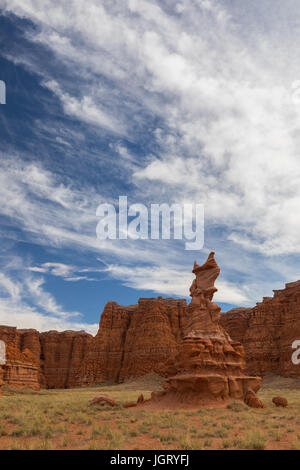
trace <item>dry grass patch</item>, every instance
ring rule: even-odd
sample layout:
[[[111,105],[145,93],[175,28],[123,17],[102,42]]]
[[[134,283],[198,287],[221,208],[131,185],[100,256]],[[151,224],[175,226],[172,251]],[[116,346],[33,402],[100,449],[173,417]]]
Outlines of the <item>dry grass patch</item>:
[[[0,400],[0,449],[174,449],[292,449],[298,449],[300,438],[300,379],[293,389],[291,380],[271,378],[267,380],[258,395],[265,405],[264,409],[250,409],[242,401],[232,400],[223,408],[212,409],[202,408],[195,410],[152,410],[148,408],[136,408],[126,409],[121,406],[125,401],[135,401],[141,392],[146,399],[150,396],[151,391],[160,387],[161,379],[155,376],[151,385],[151,376],[145,378],[118,385],[106,384],[88,388],[56,390],[44,390],[37,392],[7,388]],[[117,401],[118,406],[114,408],[89,406],[90,400],[100,393],[108,394]],[[288,408],[276,408],[271,401],[274,395],[285,396],[289,402]]]

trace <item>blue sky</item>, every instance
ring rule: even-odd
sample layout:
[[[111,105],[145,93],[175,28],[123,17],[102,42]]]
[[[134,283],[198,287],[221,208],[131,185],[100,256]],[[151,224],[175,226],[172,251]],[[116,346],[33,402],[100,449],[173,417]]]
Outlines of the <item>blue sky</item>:
[[[203,263],[209,251],[214,250],[221,269],[216,300],[225,311],[233,306],[251,306],[288,282],[300,279],[300,161],[299,157],[300,101],[299,38],[300,6],[297,0],[263,0],[250,2],[206,0],[150,1],[71,0],[66,2],[23,0],[0,1],[0,79],[5,81],[7,90],[6,105],[0,105],[0,235],[0,324],[44,330],[84,329],[94,334],[105,303],[110,299],[126,305],[136,303],[139,297],[163,296],[188,297],[193,260]],[[205,244],[203,250],[195,252],[184,250],[184,240],[97,240],[96,235],[96,209],[103,201],[116,205],[120,195],[127,195],[129,203],[202,203],[205,209]]]

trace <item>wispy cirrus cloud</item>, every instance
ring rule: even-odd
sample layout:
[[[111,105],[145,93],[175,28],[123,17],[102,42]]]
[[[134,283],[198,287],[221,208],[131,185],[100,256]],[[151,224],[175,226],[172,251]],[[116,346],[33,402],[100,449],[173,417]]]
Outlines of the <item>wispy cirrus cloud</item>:
[[[117,134],[125,134],[125,129],[120,124],[115,117],[109,115],[107,111],[101,108],[101,102],[98,106],[91,96],[84,96],[80,99],[71,96],[67,93],[62,91],[58,83],[53,80],[44,83],[44,86],[48,88],[56,94],[60,99],[63,105],[66,114],[77,118],[90,124],[96,125]]]
[[[164,267],[160,266],[154,267],[133,267],[113,265],[109,265],[106,270],[114,279],[123,279],[124,284],[132,288],[140,290],[150,290],[160,294],[181,296],[185,298],[189,297],[189,288],[194,277],[192,273],[174,266],[170,266]],[[232,304],[244,304],[249,301],[245,289],[241,286],[240,288],[229,282],[222,280],[217,282],[217,286],[219,290],[215,297],[216,301]]]
[[[62,250],[67,246],[72,250],[101,256],[107,266],[106,275],[136,289],[147,289],[167,295],[185,295],[190,277],[188,273],[194,257],[202,257],[210,249],[215,249],[224,273],[219,285],[219,301],[241,304],[253,303],[279,283],[298,277],[299,240],[300,166],[298,155],[299,142],[300,106],[295,97],[300,71],[294,59],[288,68],[288,53],[296,39],[295,18],[300,18],[300,9],[290,0],[284,3],[273,0],[272,12],[279,8],[285,20],[280,22],[267,8],[270,2],[264,0],[258,5],[237,6],[239,2],[208,0],[182,0],[177,2],[141,0],[117,1],[73,0],[65,4],[55,4],[51,1],[12,0],[3,2],[3,12],[31,20],[37,28],[24,34],[32,45],[51,52],[54,66],[39,67],[39,60],[26,53],[17,61],[39,77],[40,84],[51,91],[51,98],[60,102],[66,121],[52,125],[39,120],[34,128],[39,141],[51,142],[62,148],[68,182],[42,164],[28,163],[28,156],[12,157],[14,164],[8,164],[3,157],[0,193],[4,202],[2,213],[24,232],[29,241]],[[206,244],[202,254],[186,254],[181,243],[116,241],[98,241],[95,235],[97,205],[102,201],[114,203],[124,189],[133,202],[152,203],[192,201],[205,204]],[[49,262],[31,266],[32,275],[52,275],[70,281],[83,281],[89,278],[78,266]],[[79,171],[85,170],[83,180],[73,173],[74,164]],[[270,60],[274,55],[274,46],[278,52],[277,61]],[[85,130],[93,128],[93,135],[86,136]],[[107,149],[99,151],[105,139]],[[283,23],[288,25],[289,34],[284,30]],[[177,265],[183,267],[176,276]],[[290,268],[280,268],[281,262]]]
[[[174,189],[175,184],[181,186],[180,197],[188,192],[195,200],[205,202],[209,219],[232,228],[231,240],[245,248],[262,252],[269,256],[300,252],[298,237],[299,220],[294,214],[300,200],[299,185],[300,170],[298,157],[299,137],[297,131],[300,121],[300,108],[293,100],[292,83],[284,80],[285,70],[263,62],[263,57],[272,50],[272,38],[264,37],[264,48],[241,40],[239,26],[226,6],[217,1],[196,2],[189,0],[176,3],[174,10],[168,8],[168,3],[132,0],[127,4],[89,1],[88,8],[86,2],[76,1],[65,7],[46,2],[37,5],[31,0],[23,2],[16,0],[8,2],[5,9],[28,17],[40,26],[39,36],[33,39],[45,44],[70,68],[83,67],[77,75],[85,91],[80,98],[73,97],[55,81],[48,81],[48,86],[60,97],[66,113],[88,122],[117,131],[128,123],[127,134],[131,139],[136,111],[155,112],[163,121],[163,131],[159,140],[159,129],[152,135],[160,145],[160,153],[131,175],[138,189],[147,181],[151,183],[151,192],[155,182],[160,181],[168,185],[168,198],[178,199],[178,188]],[[96,81],[100,70],[101,57],[101,75],[111,82]],[[110,106],[110,113],[103,112],[103,106]],[[97,105],[94,99],[95,95],[99,97]],[[131,124],[127,117],[131,111]]]
[[[16,272],[16,268],[19,264],[23,264],[23,260],[16,258],[13,271],[7,265],[4,273],[0,273],[0,324],[4,324],[21,328],[34,328],[40,331],[52,329],[56,329],[60,330],[64,329],[86,330],[92,334],[96,334],[98,324],[90,324],[83,321],[83,316],[80,312],[66,311],[62,306],[58,304],[54,296],[45,290],[44,285],[45,281],[43,277],[38,277],[28,274],[20,269]]]
[[[32,272],[47,274],[50,274],[54,276],[62,278],[66,281],[73,282],[85,280],[88,281],[97,281],[97,279],[86,274],[90,273],[103,272],[103,269],[91,268],[81,268],[71,265],[69,265],[62,263],[51,262],[41,263],[41,266],[32,266],[27,269]]]
[[[31,307],[25,302],[17,302],[9,298],[0,298],[0,325],[16,326],[19,328],[33,328],[41,332],[45,331],[54,330],[62,331],[69,330],[83,330],[93,335],[97,334],[98,327],[97,323],[93,324],[75,319],[71,316],[68,318],[49,314],[49,312],[43,312],[40,305]]]

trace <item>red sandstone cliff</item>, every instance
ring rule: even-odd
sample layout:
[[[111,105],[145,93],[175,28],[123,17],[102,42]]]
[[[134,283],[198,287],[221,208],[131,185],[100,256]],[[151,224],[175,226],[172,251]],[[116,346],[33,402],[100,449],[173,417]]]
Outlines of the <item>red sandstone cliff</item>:
[[[12,352],[8,354],[4,382],[11,385],[35,388],[39,386],[50,388],[65,388],[88,385],[105,381],[122,381],[127,378],[143,375],[154,371],[160,372],[165,362],[177,352],[178,343],[181,337],[186,320],[186,300],[164,299],[160,297],[155,299],[140,299],[138,305],[123,307],[114,302],[108,302],[101,316],[99,330],[95,338],[84,332],[67,331],[63,332],[52,331],[40,333],[35,330],[18,330],[13,327],[0,327],[0,339],[4,340],[9,351],[13,350],[24,358],[25,350],[28,356],[27,371],[33,366],[35,376],[34,380],[11,380],[15,376],[14,367],[11,362]]]
[[[114,302],[110,302],[106,305],[100,320],[99,330],[83,365],[81,372],[83,384],[88,384],[106,381],[122,381],[128,377],[139,376],[155,371],[159,372],[165,361],[177,352],[178,343],[186,321],[186,300],[164,299],[160,297],[153,299],[139,299],[138,305],[123,307]]]
[[[68,388],[82,385],[82,380],[78,373],[93,341],[93,336],[83,331],[76,332],[72,331],[56,332],[58,331],[50,331],[40,334],[41,355],[40,356],[40,374],[42,385],[48,388]]]
[[[273,373],[288,377],[300,377],[300,365],[294,365],[291,359],[293,351],[292,346],[293,340],[300,340],[300,281],[286,284],[285,289],[279,290],[274,290],[274,297],[266,297],[252,309],[234,309],[226,313],[221,316],[221,324],[229,333],[232,338],[242,343],[245,349],[247,369],[248,373],[253,374],[265,375],[269,373]]]
[[[7,346],[7,363],[0,370],[0,381],[15,386],[37,388],[41,387],[56,388],[83,386],[105,381],[122,381],[133,376],[139,376],[155,371],[164,374],[166,362],[177,354],[179,345],[188,317],[186,300],[166,299],[159,297],[154,299],[140,299],[137,305],[123,307],[114,302],[108,302],[101,316],[99,330],[95,338],[84,332],[65,331],[60,333],[56,331],[41,333],[33,329],[19,330],[13,327],[0,326],[0,339],[4,340]],[[300,280],[286,285],[285,289],[274,291],[274,298],[265,298],[252,309],[241,308],[232,310],[221,315],[221,324],[228,332],[233,340],[243,344],[246,355],[247,372],[252,375],[265,375],[271,372],[285,376],[300,377],[300,366],[292,363],[291,358],[293,351],[291,347],[294,340],[300,340]]]
[[[23,342],[22,337],[22,330],[18,330],[14,327],[0,326],[0,339],[4,341],[6,346],[6,363],[1,366],[1,379],[4,384],[10,385],[16,387],[21,387],[30,388],[38,390],[40,388],[39,373],[39,365],[37,356],[26,346],[28,346],[27,341]],[[33,335],[40,335],[35,330],[31,330]]]
[[[40,386],[50,388],[60,388],[80,386],[81,382],[78,372],[89,347],[89,343],[94,340],[92,336],[84,332],[67,331],[60,333],[56,331],[51,331],[44,333],[40,333],[33,329],[23,330],[19,330],[14,327],[0,326],[0,340],[4,341],[6,345],[6,363],[2,368],[3,382],[11,386],[39,389]]]

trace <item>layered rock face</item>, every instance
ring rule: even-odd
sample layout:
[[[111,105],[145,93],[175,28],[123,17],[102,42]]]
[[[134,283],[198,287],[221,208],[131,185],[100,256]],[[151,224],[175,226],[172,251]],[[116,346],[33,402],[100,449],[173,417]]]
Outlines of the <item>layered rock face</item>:
[[[245,335],[248,328],[249,315],[251,311],[251,308],[235,308],[225,313],[221,313],[220,318],[220,323],[223,327],[229,334],[232,339],[242,343],[243,345],[243,340]]]
[[[235,309],[221,315],[221,324],[229,333],[231,337],[242,343],[245,349],[247,369],[248,373],[254,374],[265,375],[269,373],[273,373],[288,377],[300,377],[300,364],[294,364],[292,360],[293,351],[292,346],[294,341],[300,340],[300,281],[285,284],[285,289],[274,290],[274,297],[266,297],[252,309]]]
[[[108,381],[120,382],[127,378],[140,376],[153,372],[161,372],[167,359],[175,355],[178,349],[178,345],[186,320],[186,300],[165,299],[159,297],[154,299],[139,299],[138,305],[123,307],[114,302],[109,302],[105,307],[100,322],[99,330],[97,334],[81,370],[82,383],[86,385],[99,382]]]
[[[293,364],[291,358],[294,351],[292,347],[293,342],[300,339],[300,281],[287,284],[285,289],[274,291],[274,298],[265,298],[252,309],[239,308],[222,315],[219,323],[219,307],[211,301],[214,293],[213,278],[218,272],[211,259],[207,266],[212,266],[208,270],[195,264],[195,274],[201,273],[202,279],[200,283],[194,282],[191,288],[192,302],[188,307],[184,299],[141,298],[137,305],[124,307],[114,302],[108,302],[101,316],[99,330],[95,338],[84,332],[67,331],[60,333],[56,331],[41,333],[33,329],[19,330],[13,327],[0,326],[0,339],[7,343],[7,363],[0,367],[0,389],[1,382],[19,387],[40,388],[58,388],[84,386],[106,381],[116,382],[154,372],[164,375],[177,375],[182,367],[190,371],[197,362],[200,350],[203,360],[207,360],[213,371],[215,363],[225,363],[228,376],[238,376],[243,353],[238,343],[243,343],[246,355],[246,370],[249,375],[265,375],[271,372],[289,377],[300,377],[300,364]],[[211,341],[211,337],[216,336],[216,340]],[[229,333],[229,337],[224,332],[223,328]]]
[[[80,375],[80,369],[84,360],[87,355],[93,341],[93,337],[87,333],[82,331],[77,332],[71,331],[60,332],[54,331],[51,331],[40,334],[40,343],[41,347],[40,362],[40,378],[42,385],[48,388],[68,388],[82,385],[82,378]]]
[[[223,401],[230,397],[242,400],[249,387],[256,392],[260,386],[261,378],[248,376],[244,373],[245,365],[245,357],[244,350],[241,344],[231,339],[229,335],[222,327],[219,322],[220,314],[220,307],[211,301],[216,290],[214,283],[219,274],[220,270],[214,258],[214,253],[212,252],[205,263],[201,267],[195,262],[193,272],[196,277],[191,286],[190,291],[192,300],[187,309],[187,320],[183,339],[180,343],[178,353],[175,358],[168,361],[169,365],[168,371],[170,375],[163,384],[165,392],[154,392],[151,400],[166,403],[177,403],[202,404],[212,401]]]
[[[0,327],[0,339],[4,340],[9,351],[4,377],[4,383],[19,386],[35,388],[39,385],[45,388],[66,388],[89,385],[102,382],[121,382],[130,377],[137,377],[153,372],[163,373],[164,365],[167,359],[174,356],[178,349],[178,343],[181,338],[186,319],[186,300],[165,299],[159,297],[155,299],[140,299],[138,305],[123,307],[114,302],[108,302],[101,316],[99,330],[95,338],[84,332],[67,331],[63,332],[52,331],[40,333],[35,330],[18,330],[12,327]],[[23,357],[26,351],[27,357],[27,373],[35,374],[35,379],[26,380],[21,377],[23,373],[20,368],[17,376],[15,366],[16,356],[13,364],[10,359],[17,353]]]
[[[60,333],[53,331],[42,333],[32,329],[26,330],[19,330],[13,327],[0,326],[0,339],[4,341],[6,345],[6,363],[2,367],[2,379],[5,384],[17,387],[39,389],[40,386],[48,388],[61,388],[81,386],[81,378],[78,374],[81,366],[93,337],[85,332],[79,332],[67,331]]]
[[[0,366],[0,383],[10,385],[17,388],[21,387],[27,388],[31,388],[36,390],[40,390],[39,373],[39,368],[37,358],[23,343],[21,330],[11,327],[6,327],[0,326],[0,339],[6,344],[6,357],[5,364]]]

